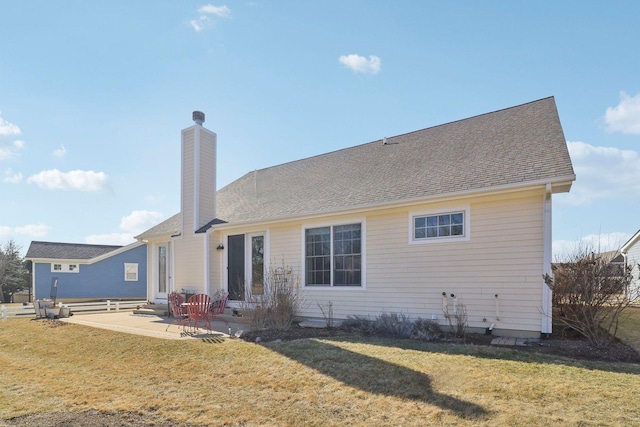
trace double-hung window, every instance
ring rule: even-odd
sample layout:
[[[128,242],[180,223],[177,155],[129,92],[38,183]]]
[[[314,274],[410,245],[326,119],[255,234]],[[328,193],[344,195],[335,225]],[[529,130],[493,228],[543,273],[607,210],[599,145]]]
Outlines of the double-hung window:
[[[310,286],[362,286],[362,224],[339,225],[305,229],[305,285]]]
[[[138,281],[138,263],[124,263],[124,280],[127,281]]]

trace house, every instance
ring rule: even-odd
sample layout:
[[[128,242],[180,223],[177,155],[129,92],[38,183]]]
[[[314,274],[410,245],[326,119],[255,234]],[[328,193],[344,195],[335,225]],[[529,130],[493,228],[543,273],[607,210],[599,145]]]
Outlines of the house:
[[[640,291],[640,229],[620,248],[620,254],[623,264],[631,268],[633,279],[631,286],[634,290],[637,295]],[[618,257],[616,260],[620,261]]]
[[[57,300],[76,301],[102,299],[146,299],[147,267],[147,246],[139,242],[124,246],[118,246],[32,241],[24,259],[32,260],[32,288],[34,299],[50,298],[52,278],[58,277]]]
[[[336,320],[352,315],[375,316],[385,312],[400,312],[411,318],[434,318],[445,325],[444,311],[453,312],[464,303],[472,330],[490,328],[503,335],[534,336],[551,332],[551,293],[542,276],[551,272],[552,195],[569,191],[575,177],[553,97],[288,163],[250,172],[216,192],[216,134],[203,127],[204,113],[194,112],[194,125],[182,130],[181,187],[181,212],[136,237],[148,245],[148,299],[164,303],[170,290],[211,293],[221,289],[230,292],[230,306],[239,306],[272,265],[285,264],[299,280],[305,303],[304,316],[322,319],[321,307],[331,302]]]

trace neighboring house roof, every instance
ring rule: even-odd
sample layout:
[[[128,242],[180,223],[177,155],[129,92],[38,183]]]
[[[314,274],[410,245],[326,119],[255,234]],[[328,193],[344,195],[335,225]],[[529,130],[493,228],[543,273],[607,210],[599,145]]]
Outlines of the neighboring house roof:
[[[32,241],[26,254],[25,258],[30,259],[61,259],[78,260],[91,259],[111,252],[118,249],[122,248],[122,246],[106,245],[79,244],[71,243]]]
[[[625,262],[624,255],[620,253],[620,254],[617,255],[609,262],[614,263],[623,263]]]
[[[373,142],[251,172],[219,190],[216,196],[217,220],[230,223],[253,222],[313,214],[335,212],[348,209],[438,197],[450,194],[479,191],[495,187],[521,186],[536,183],[569,183],[575,179],[574,173],[553,96],[525,104]],[[169,229],[176,224],[179,229],[179,218],[173,217],[137,237],[142,238],[156,228]]]

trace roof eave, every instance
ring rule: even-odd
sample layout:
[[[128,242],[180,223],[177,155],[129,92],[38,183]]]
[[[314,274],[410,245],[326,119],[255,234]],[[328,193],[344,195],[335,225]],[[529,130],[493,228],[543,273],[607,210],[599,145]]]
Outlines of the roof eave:
[[[621,247],[620,251],[621,253],[626,254],[631,247],[640,240],[640,229]]]
[[[526,182],[509,184],[480,189],[469,190],[425,197],[406,199],[381,203],[369,204],[350,207],[345,207],[318,213],[311,212],[250,221],[243,221],[213,225],[212,228],[218,230],[231,229],[240,226],[249,226],[267,223],[279,223],[286,222],[296,219],[304,220],[327,216],[341,215],[347,213],[359,213],[373,209],[386,209],[405,206],[411,206],[426,203],[435,203],[472,197],[483,195],[496,195],[528,190],[546,188],[547,184],[551,184],[553,194],[560,193],[569,191],[576,176],[573,174],[567,176]]]

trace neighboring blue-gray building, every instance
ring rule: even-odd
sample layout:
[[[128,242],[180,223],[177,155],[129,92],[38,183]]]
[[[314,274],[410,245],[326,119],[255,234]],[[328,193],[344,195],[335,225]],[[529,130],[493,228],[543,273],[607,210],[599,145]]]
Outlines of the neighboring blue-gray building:
[[[98,245],[32,241],[25,258],[32,261],[32,286],[34,299],[50,298],[52,278],[57,276],[58,282],[56,299],[61,300],[117,299],[146,299],[147,289],[147,252],[146,245],[138,242],[127,246]]]

